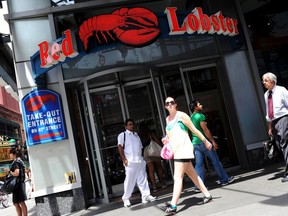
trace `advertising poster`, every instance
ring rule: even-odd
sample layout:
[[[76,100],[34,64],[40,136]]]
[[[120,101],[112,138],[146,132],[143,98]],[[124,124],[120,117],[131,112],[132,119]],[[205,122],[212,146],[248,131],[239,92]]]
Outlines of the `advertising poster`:
[[[22,109],[27,141],[27,145],[31,146],[39,144],[47,143],[58,140],[66,139],[67,137],[65,124],[63,115],[62,110],[60,94],[51,90],[44,90],[35,90],[31,92],[24,96],[21,102]]]

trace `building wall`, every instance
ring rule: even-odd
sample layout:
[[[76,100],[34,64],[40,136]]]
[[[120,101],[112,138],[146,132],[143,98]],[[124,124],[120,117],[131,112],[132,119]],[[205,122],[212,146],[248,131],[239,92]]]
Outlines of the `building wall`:
[[[32,171],[34,178],[36,192],[34,194],[38,206],[43,209],[50,208],[47,204],[56,197],[61,197],[65,200],[64,196],[74,194],[80,191],[81,196],[78,200],[80,204],[72,210],[82,209],[84,205],[80,173],[72,128],[73,119],[70,119],[70,115],[61,67],[57,67],[46,73],[46,88],[54,90],[61,94],[64,112],[68,133],[68,139],[44,145],[29,147],[29,151]],[[254,78],[251,74],[250,58],[247,53],[247,50],[242,50],[235,51],[236,47],[231,48],[231,44],[228,39],[218,40],[222,47],[219,45],[221,56],[221,61],[228,84],[227,86],[234,101],[227,101],[227,104],[231,104],[230,110],[231,120],[231,125],[236,124],[241,132],[235,130],[235,134],[241,138],[237,141],[239,158],[241,158],[243,167],[249,167],[245,152],[250,149],[259,148],[261,141],[265,140],[265,126],[261,116],[261,106],[258,100],[258,96],[254,84]],[[15,57],[16,72],[20,98],[24,96],[32,90],[38,87],[34,80],[30,58],[38,49],[38,44],[43,41],[53,41],[58,37],[56,31],[53,15],[56,9],[50,8],[47,0],[38,1],[28,0],[19,2],[15,0],[9,3],[10,16],[8,16],[14,41],[13,46]],[[77,184],[66,184],[64,174],[68,171],[76,172]],[[221,1],[226,13],[230,11],[230,6],[224,5],[225,1]],[[67,200],[66,206],[73,205],[73,201]],[[251,132],[251,128],[257,129],[257,135]],[[67,208],[58,210],[62,213],[67,212]],[[17,19],[13,16],[17,16],[17,12],[21,12]],[[250,114],[256,112],[255,116]],[[88,4],[86,8],[80,8],[87,10]],[[244,103],[247,100],[249,104]],[[99,8],[95,6],[95,10]],[[70,13],[74,13],[71,9]],[[36,10],[42,8],[42,10]]]
[[[23,129],[22,116],[20,109],[19,102],[6,91],[5,87],[1,86],[0,87],[0,116],[1,118],[6,120],[8,125],[9,121],[12,124],[18,124],[20,128],[19,131],[14,131],[14,133],[10,135],[13,136],[13,139],[17,138],[20,142],[24,142],[25,140],[24,127]]]
[[[20,112],[19,102],[8,93],[7,92],[5,88],[6,87],[0,86],[0,106],[2,106],[18,114],[22,114]]]

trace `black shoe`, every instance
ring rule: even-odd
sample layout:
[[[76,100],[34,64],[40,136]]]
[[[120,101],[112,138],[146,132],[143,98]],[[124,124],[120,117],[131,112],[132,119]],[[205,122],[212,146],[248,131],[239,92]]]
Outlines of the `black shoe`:
[[[213,199],[211,195],[208,197],[204,196],[202,202],[199,202],[198,205],[201,205],[211,202]]]
[[[172,215],[176,214],[177,210],[177,208],[172,208],[171,204],[170,204],[166,202],[165,205],[165,207],[163,209],[164,212],[170,214],[168,215]]]
[[[197,188],[195,188],[193,187],[192,191],[196,193],[200,193],[201,191]]]
[[[213,199],[211,195],[208,197],[204,196],[203,199],[203,204],[205,204],[211,202]]]
[[[288,176],[284,176],[286,177],[283,177],[281,181],[284,183],[284,182],[288,182]]]
[[[171,206],[171,204],[167,202],[163,203],[165,204],[165,207],[170,206]]]

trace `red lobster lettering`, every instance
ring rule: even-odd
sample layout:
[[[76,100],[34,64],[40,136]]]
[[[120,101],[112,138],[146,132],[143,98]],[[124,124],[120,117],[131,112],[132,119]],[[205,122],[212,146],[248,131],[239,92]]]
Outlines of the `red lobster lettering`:
[[[134,8],[130,9],[126,8],[123,8],[116,10],[111,14],[105,14],[93,17],[88,19],[83,22],[79,29],[79,36],[82,41],[84,45],[86,51],[88,47],[88,40],[93,34],[95,31],[95,36],[99,44],[102,44],[100,37],[104,38],[105,42],[108,43],[108,37],[115,41],[115,36],[111,35],[111,31],[115,34],[119,41],[127,45],[135,46],[139,46],[147,44],[155,39],[158,35],[160,31],[158,27],[158,20],[155,14],[149,10],[144,8]]]
[[[48,101],[48,102],[51,101],[55,104],[56,103],[56,99],[55,95],[50,94],[46,94],[48,95],[36,96],[34,97],[29,99],[25,104],[26,105],[26,109],[31,112],[37,111],[42,108],[43,105]]]

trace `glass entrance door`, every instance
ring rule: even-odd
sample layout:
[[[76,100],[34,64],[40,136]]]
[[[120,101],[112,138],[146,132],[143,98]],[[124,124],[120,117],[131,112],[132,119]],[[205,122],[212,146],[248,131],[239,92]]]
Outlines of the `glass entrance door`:
[[[103,174],[105,178],[107,190],[107,194],[112,194],[113,190],[112,186],[117,185],[123,182],[125,177],[125,172],[122,163],[121,159],[118,154],[117,143],[117,134],[124,130],[123,125],[124,117],[122,112],[119,94],[117,88],[110,87],[110,89],[97,89],[93,90],[90,94],[91,101],[94,119],[95,128],[97,128],[98,142],[103,170]]]
[[[239,164],[232,136],[221,88],[220,82],[217,74],[216,65],[211,65],[197,66],[197,68],[186,67],[177,65],[171,65],[167,67],[162,67],[155,71],[142,71],[132,70],[104,72],[100,75],[96,74],[93,78],[89,77],[84,82],[84,95],[87,111],[84,115],[87,137],[85,144],[88,152],[95,192],[101,199],[105,198],[105,202],[108,202],[111,197],[123,195],[123,184],[125,176],[125,171],[120,157],[118,153],[117,137],[121,132],[125,130],[124,123],[125,119],[132,118],[135,122],[138,130],[139,125],[143,123],[148,124],[151,129],[155,130],[158,137],[165,135],[165,119],[167,114],[164,108],[163,102],[166,96],[173,96],[177,101],[178,109],[190,115],[189,104],[194,99],[201,101],[205,109],[203,112],[206,116],[209,128],[220,146],[218,153],[221,161],[225,167],[235,166]],[[163,163],[166,181],[172,180],[173,166],[165,161]],[[207,165],[208,168],[212,166]]]
[[[192,100],[199,100],[203,107],[202,113],[205,115],[206,119],[207,125],[215,140],[218,145],[217,153],[221,162],[224,167],[230,167],[235,166],[239,164],[238,158],[231,130],[229,123],[224,99],[222,93],[216,67],[216,65],[212,65],[210,66],[206,65],[206,67],[189,68],[191,67],[181,68],[181,69],[186,81],[188,96]],[[206,166],[212,168],[211,163]]]
[[[174,97],[177,102],[178,109],[187,113],[187,114],[191,114],[189,107],[189,103],[193,100],[199,100],[204,107],[203,113],[206,117],[207,124],[215,140],[219,146],[217,153],[224,167],[231,167],[239,164],[234,142],[232,136],[224,101],[221,91],[220,82],[217,74],[216,65],[211,63],[210,65],[206,65],[194,67],[180,67],[177,65],[161,68],[161,76],[163,81],[164,91],[165,95]],[[206,167],[212,167],[208,163]]]
[[[156,90],[154,91],[151,79],[144,79],[144,80],[125,83],[120,85],[107,86],[102,88],[97,88],[89,90],[94,120],[94,124],[97,131],[98,142],[106,184],[107,192],[110,197],[123,195],[123,184],[125,177],[125,170],[123,166],[122,161],[118,153],[117,140],[118,134],[125,130],[124,124],[125,118],[132,118],[135,122],[137,127],[143,123],[148,124],[151,129],[155,130],[157,135],[160,137],[164,134],[161,128],[160,117],[155,97]]]
[[[143,123],[148,124],[151,129],[155,130],[157,135],[160,137],[163,135],[160,124],[160,116],[157,108],[157,104],[155,98],[155,93],[152,87],[151,81],[140,84],[136,85],[132,83],[130,83],[124,86],[125,97],[124,101],[126,102],[128,110],[127,116],[133,118],[138,127]]]

